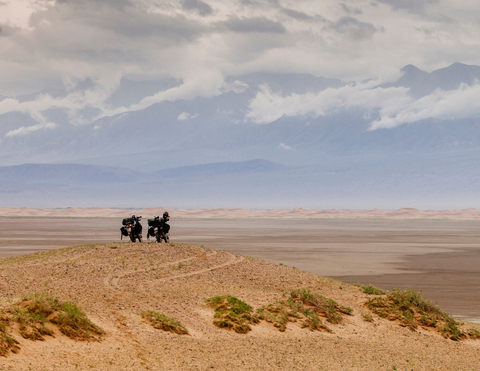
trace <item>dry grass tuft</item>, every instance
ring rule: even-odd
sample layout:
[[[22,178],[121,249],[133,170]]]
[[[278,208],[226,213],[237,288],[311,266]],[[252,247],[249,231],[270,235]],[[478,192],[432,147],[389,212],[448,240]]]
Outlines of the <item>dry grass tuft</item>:
[[[7,324],[8,322],[4,320],[4,316],[1,317],[3,317],[0,321],[0,356],[4,356],[8,355],[9,351],[14,352],[12,353],[17,353],[20,348],[17,346],[18,342],[17,340],[16,340],[8,333],[7,328]]]
[[[94,324],[88,319],[83,311],[74,304],[70,302],[61,302],[50,294],[46,293],[36,293],[26,297],[21,301],[13,305],[8,309],[4,311],[6,320],[8,324],[18,323],[20,334],[24,339],[45,341],[45,336],[54,336],[53,325],[56,325],[61,332],[72,339],[83,341],[84,340],[98,340],[98,335],[104,334],[103,330]],[[6,335],[6,329],[2,332]]]
[[[340,306],[334,301],[304,289],[292,290],[288,296],[283,300],[279,300],[275,303],[266,305],[254,311],[252,307],[244,302],[230,295],[218,296],[205,300],[215,310],[214,323],[217,327],[231,329],[240,333],[248,333],[251,329],[250,325],[258,324],[260,320],[264,320],[272,324],[282,332],[286,330],[287,323],[301,321],[302,328],[308,328],[313,331],[316,330],[330,332],[333,331],[324,324],[319,316],[325,317],[327,321],[332,323],[337,324],[342,322],[342,314],[351,314],[352,310],[351,308]]]
[[[206,300],[206,303],[210,305],[215,310],[214,319],[214,325],[221,328],[231,329],[238,333],[246,333],[252,330],[249,325],[259,323],[259,316],[253,313],[253,308],[244,302],[230,295],[224,295],[222,296],[217,296]]]
[[[164,330],[162,331],[167,331],[181,335],[185,335],[188,334],[188,330],[177,320],[174,318],[170,318],[160,313],[152,311],[145,311],[140,314],[144,319],[150,322],[150,323],[154,328]]]
[[[388,292],[372,285],[363,285],[358,283],[353,285],[359,287],[362,289],[362,292],[371,295],[384,295]]]
[[[420,326],[427,328],[435,328],[446,338],[457,341],[467,338],[467,334],[462,331],[458,328],[459,322],[454,319],[449,315],[443,312],[434,304],[429,300],[423,298],[421,294],[409,289],[402,290],[396,289],[391,292],[383,296],[369,299],[366,305],[372,312],[383,318],[386,318],[392,321],[399,321],[401,325],[415,331]]]
[[[313,331],[316,330],[331,332],[333,331],[324,324],[318,315],[324,316],[329,323],[337,324],[342,322],[342,314],[352,314],[352,308],[340,306],[333,300],[314,293],[307,289],[297,289],[291,291],[289,295],[283,300],[278,301],[277,303],[264,306],[258,310],[260,318],[272,323],[281,331],[285,331],[287,322],[295,322],[302,319],[301,327],[308,328]]]

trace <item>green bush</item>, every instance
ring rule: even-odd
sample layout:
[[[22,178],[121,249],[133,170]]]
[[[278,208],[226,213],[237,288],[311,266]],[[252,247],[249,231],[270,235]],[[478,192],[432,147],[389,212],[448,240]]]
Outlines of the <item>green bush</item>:
[[[188,334],[188,331],[177,319],[168,317],[163,314],[156,312],[148,310],[141,313],[140,315],[145,319],[151,323],[154,328],[164,330],[162,331],[167,331],[181,335]]]
[[[238,333],[246,333],[252,330],[251,329],[250,325],[258,323],[259,319],[258,315],[254,314],[251,306],[240,300],[230,295],[225,295],[221,296],[217,296],[206,300],[206,303],[212,307],[215,311],[213,324],[220,328],[232,329]]]
[[[447,314],[442,312],[438,307],[429,300],[422,297],[421,293],[416,292],[410,289],[399,290],[395,289],[384,296],[368,299],[367,306],[371,311],[379,316],[393,321],[398,320],[401,325],[413,330],[417,329],[419,325],[426,327],[436,328],[444,337],[453,340],[460,340],[465,339],[467,335],[457,327],[458,323],[452,317]]]

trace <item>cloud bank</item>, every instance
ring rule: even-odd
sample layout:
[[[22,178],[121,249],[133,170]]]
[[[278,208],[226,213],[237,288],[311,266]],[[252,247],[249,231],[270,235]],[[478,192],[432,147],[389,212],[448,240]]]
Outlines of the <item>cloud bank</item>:
[[[145,108],[163,100],[193,99],[197,97],[213,97],[230,90],[240,92],[247,88],[242,83],[226,84],[226,77],[258,72],[305,73],[350,81],[395,75],[400,68],[408,64],[430,71],[458,61],[476,65],[480,59],[480,13],[476,3],[469,1],[441,0],[386,0],[304,1],[165,0],[2,0],[0,4],[0,70],[9,72],[0,74],[0,94],[8,98],[0,102],[0,113],[21,112],[30,116],[39,123],[25,134],[51,128],[44,112],[50,109],[61,109],[67,112],[70,123],[76,125],[89,123],[99,118]],[[282,109],[286,115],[307,112],[322,116],[332,110],[360,105],[380,111],[378,120],[372,122],[372,128],[391,127],[427,116],[435,118],[462,115],[449,105],[446,99],[464,99],[470,112],[470,87],[459,89],[454,97],[439,93],[414,103],[403,89],[374,89],[358,85],[337,90],[331,89],[317,95],[277,97],[265,88],[250,105],[248,119],[260,123],[277,118]],[[128,107],[111,107],[108,99],[119,86],[123,77],[143,82],[157,80],[168,77],[183,81],[182,85],[157,92]],[[37,92],[35,100],[28,102],[17,97]],[[93,84],[88,89],[78,90],[79,83],[89,80]],[[50,92],[55,89],[68,91],[61,98]],[[85,109],[95,110],[96,114],[84,115]],[[429,103],[433,105],[430,109],[421,108]],[[319,108],[309,106],[317,101]]]
[[[472,86],[462,85],[456,90],[448,91],[436,90],[431,94],[416,100],[408,94],[408,88],[402,87],[393,87],[387,88],[371,87],[377,83],[372,81],[366,84],[347,85],[338,89],[327,89],[316,94],[309,93],[303,95],[295,94],[284,97],[279,94],[272,93],[268,86],[263,86],[260,91],[250,103],[246,118],[258,124],[264,124],[272,122],[283,116],[311,116],[315,117],[332,115],[341,110],[347,110],[353,108],[362,108],[371,115],[370,110],[376,110],[378,117],[370,122],[370,131],[382,128],[393,128],[405,124],[415,123],[426,119],[445,120],[452,120],[480,116],[480,107],[477,103],[480,95],[480,86],[478,82]]]

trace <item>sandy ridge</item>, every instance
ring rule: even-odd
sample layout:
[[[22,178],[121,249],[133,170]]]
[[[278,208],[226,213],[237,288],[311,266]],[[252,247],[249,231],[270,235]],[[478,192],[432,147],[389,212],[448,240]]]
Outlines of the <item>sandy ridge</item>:
[[[45,251],[26,256],[0,260],[0,269],[9,273],[5,276],[0,275],[0,285],[5,294],[0,304],[6,305],[33,291],[47,290],[63,300],[72,300],[82,307],[93,321],[108,332],[100,343],[78,343],[58,333],[42,342],[32,342],[16,335],[21,347],[21,352],[0,360],[0,369],[29,370],[204,370],[208,369],[227,370],[320,370],[389,370],[393,369],[434,370],[477,370],[480,353],[480,341],[469,340],[458,343],[444,339],[437,333],[421,330],[414,333],[390,321],[375,316],[374,323],[362,321],[362,313],[367,312],[364,303],[369,298],[356,287],[310,273],[249,257],[240,256],[224,251],[183,244],[169,244],[116,242]],[[291,288],[308,288],[353,309],[353,315],[346,317],[343,324],[330,325],[334,333],[311,332],[292,322],[284,333],[265,322],[258,325],[247,335],[233,333],[213,326],[213,311],[205,303],[205,299],[217,295],[231,294],[257,308],[273,301]],[[179,336],[151,328],[138,314],[144,310],[155,310],[179,319],[190,332],[190,336]],[[112,276],[122,277],[118,285],[111,285]],[[183,267],[174,266],[180,262],[186,263]]]
[[[93,208],[85,209],[76,208],[60,209],[49,209],[15,208],[0,207],[0,217],[77,217],[100,218],[122,218],[133,213],[147,217],[154,215],[160,215],[167,210],[173,218],[276,218],[281,219],[296,218],[329,219],[439,219],[462,220],[480,220],[480,210],[473,208],[459,210],[455,209],[445,210],[420,210],[413,208],[403,208],[396,210],[382,210],[378,209],[364,210],[333,209],[327,210],[310,210],[304,208],[265,210],[231,209],[195,209],[191,210],[162,208],[151,208],[134,210],[126,209]]]

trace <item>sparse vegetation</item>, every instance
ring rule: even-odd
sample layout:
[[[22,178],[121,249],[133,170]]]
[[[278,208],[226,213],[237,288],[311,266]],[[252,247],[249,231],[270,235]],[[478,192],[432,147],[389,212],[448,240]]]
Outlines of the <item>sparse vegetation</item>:
[[[383,296],[370,299],[366,305],[373,312],[383,318],[386,318],[392,321],[398,320],[401,325],[415,331],[419,326],[435,328],[446,338],[453,340],[461,340],[466,338],[467,334],[460,330],[457,326],[459,323],[449,315],[440,311],[440,309],[428,299],[424,299],[421,294],[410,289],[401,290],[397,289]]]
[[[63,334],[75,340],[98,340],[98,335],[104,334],[103,330],[94,324],[88,319],[83,311],[73,303],[69,302],[61,302],[56,298],[50,294],[44,293],[28,295],[21,301],[13,305],[8,309],[3,312],[4,326],[0,331],[6,342],[12,344],[12,341],[7,333],[6,329],[5,322],[9,324],[18,323],[20,335],[26,339],[43,341],[46,336],[54,336],[53,325],[56,325]]]
[[[373,317],[370,313],[362,313],[362,317],[364,321],[369,322],[374,322]]]
[[[292,290],[290,294],[290,298],[295,301],[300,301],[304,304],[311,307],[314,312],[321,314],[325,316],[328,322],[335,324],[342,323],[342,314],[351,315],[353,310],[351,308],[338,305],[334,300],[325,297],[312,292],[307,289],[298,289],[296,290]]]
[[[359,287],[364,290],[362,292],[371,295],[384,295],[388,292],[372,285],[364,285],[356,283],[358,284],[353,285]]]
[[[188,334],[188,331],[177,319],[168,317],[160,313],[148,310],[150,311],[145,311],[140,314],[143,318],[150,322],[150,323],[154,328],[164,330],[162,331],[167,331],[181,335],[185,335]]]
[[[480,331],[479,331],[475,329],[469,329],[467,333],[468,334],[470,338],[475,339],[480,339]]]
[[[230,295],[225,295],[221,296],[217,296],[206,300],[206,303],[215,309],[214,319],[214,323],[217,327],[231,329],[238,333],[246,333],[252,330],[250,326],[251,324],[259,323],[259,316],[253,313],[253,308],[244,302]]]
[[[448,317],[446,322],[443,323],[438,329],[439,332],[446,338],[448,338],[452,340],[457,341],[464,339],[468,336],[457,327],[457,321],[450,317]]]
[[[308,328],[313,331],[315,330],[331,332],[333,331],[322,322],[320,316],[325,317],[328,322],[336,324],[341,323],[343,319],[342,314],[351,314],[353,309],[338,305],[334,300],[321,296],[306,289],[299,289],[290,291],[290,294],[285,296],[284,300],[279,300],[275,303],[262,306],[254,312],[252,307],[244,302],[232,296],[228,295],[214,297],[206,300],[207,304],[215,309],[214,324],[221,328],[228,328],[240,333],[245,333],[251,330],[250,325],[258,323],[260,320],[264,320],[272,324],[281,331],[285,331],[288,322],[294,322],[301,321],[301,328]]]
[[[352,314],[352,308],[339,306],[336,302],[305,289],[292,290],[292,291],[282,299],[273,304],[263,306],[257,310],[259,318],[271,323],[281,331],[285,331],[288,322],[294,322],[301,321],[301,328],[308,328],[313,331],[317,330],[321,331],[332,332],[332,330],[323,323],[320,316],[326,317],[327,321],[336,324],[342,322],[342,314]]]
[[[0,319],[0,356],[6,356],[11,350],[14,354],[18,352],[19,348],[17,345],[18,341],[13,338],[7,331],[7,323],[6,318],[2,313],[2,319]]]

